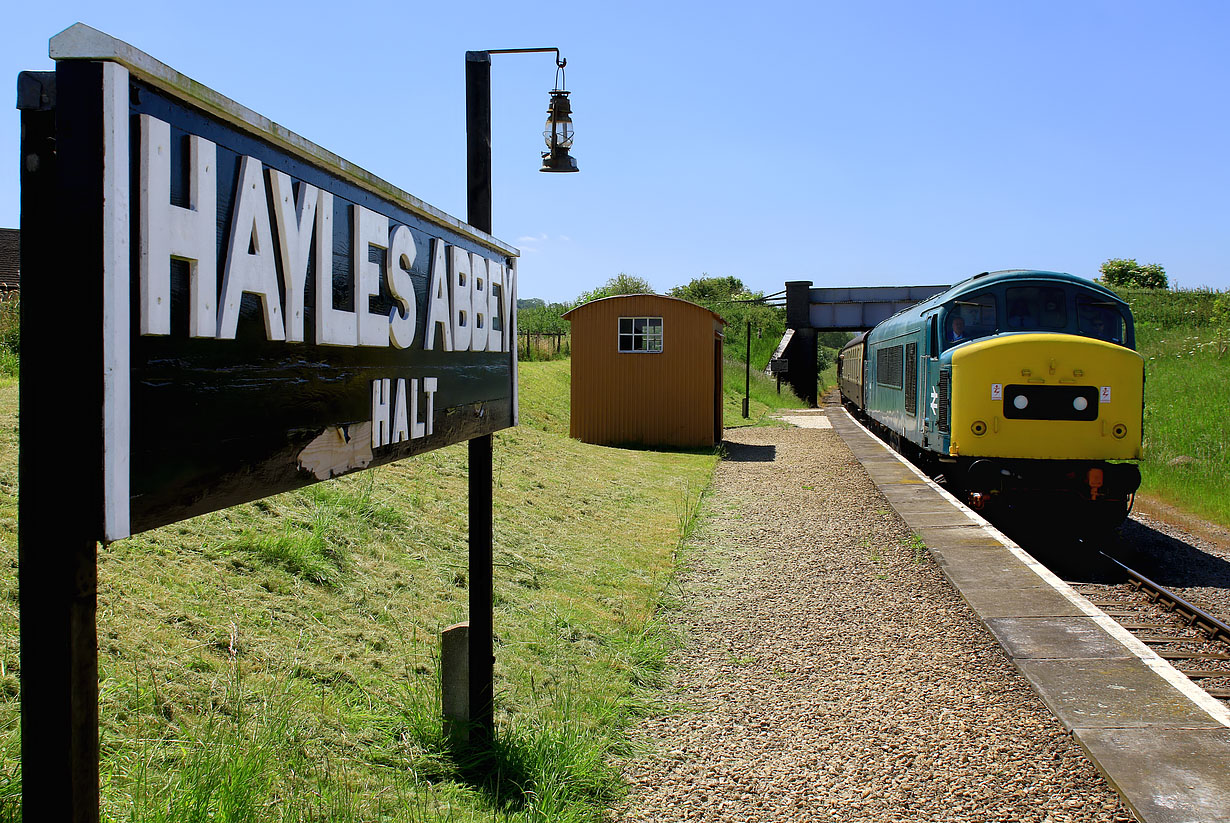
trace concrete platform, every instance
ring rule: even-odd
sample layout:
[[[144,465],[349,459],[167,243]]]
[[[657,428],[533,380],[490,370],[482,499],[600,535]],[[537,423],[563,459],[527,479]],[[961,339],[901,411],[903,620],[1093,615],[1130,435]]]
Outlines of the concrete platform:
[[[900,517],[924,541],[943,572],[998,641],[1046,705],[1082,745],[1098,768],[1143,823],[1230,823],[1230,709],[1200,689],[984,520],[913,468],[838,407],[828,407],[830,421]]]

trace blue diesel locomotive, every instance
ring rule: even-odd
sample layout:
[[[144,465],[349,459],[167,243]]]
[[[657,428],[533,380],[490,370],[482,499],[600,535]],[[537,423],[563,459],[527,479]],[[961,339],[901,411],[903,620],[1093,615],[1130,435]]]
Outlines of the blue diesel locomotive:
[[[839,354],[838,375],[843,404],[883,435],[896,449],[961,492],[975,509],[1040,493],[1057,503],[1078,503],[1077,510],[1102,525],[1120,523],[1129,511],[1141,477],[1135,462],[1141,457],[1143,418],[1144,362],[1135,349],[1133,317],[1127,304],[1110,291],[1088,280],[1064,273],[1014,270],[979,274],[930,299],[898,313],[848,343]]]

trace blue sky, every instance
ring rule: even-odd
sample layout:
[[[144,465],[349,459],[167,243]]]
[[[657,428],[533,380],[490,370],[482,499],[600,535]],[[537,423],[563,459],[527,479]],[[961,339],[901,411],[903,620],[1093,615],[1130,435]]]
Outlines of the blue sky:
[[[659,292],[703,274],[737,276],[753,289],[775,293],[786,280],[811,280],[817,285],[948,283],[983,270],[1029,266],[1092,276],[1109,256],[1161,263],[1178,286],[1230,289],[1230,48],[1230,4],[1219,2],[796,2],[448,3],[237,3],[223,0],[202,5],[135,2],[17,4],[0,32],[0,57],[12,91],[19,70],[48,70],[47,39],[78,20],[113,35],[451,214],[465,217],[464,51],[557,45],[568,60],[567,87],[572,93],[579,175],[539,174],[541,134],[554,67],[551,55],[493,56],[494,235],[522,249],[520,295],[569,300],[622,271],[646,278]],[[0,147],[0,226],[19,226],[19,119],[10,97]]]

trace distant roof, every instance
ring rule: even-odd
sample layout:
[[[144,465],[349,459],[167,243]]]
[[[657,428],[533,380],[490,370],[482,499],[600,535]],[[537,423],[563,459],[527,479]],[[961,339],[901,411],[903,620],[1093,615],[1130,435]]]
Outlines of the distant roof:
[[[14,229],[0,228],[0,291],[16,290],[20,288],[19,264],[20,260],[20,230]]]
[[[632,298],[652,298],[662,300],[667,300],[687,305],[709,313],[718,321],[724,325],[728,322],[714,311],[693,302],[666,295],[649,293],[645,294],[617,295],[593,300],[575,307],[560,316],[568,320],[570,315],[591,306],[607,301],[614,301]]]

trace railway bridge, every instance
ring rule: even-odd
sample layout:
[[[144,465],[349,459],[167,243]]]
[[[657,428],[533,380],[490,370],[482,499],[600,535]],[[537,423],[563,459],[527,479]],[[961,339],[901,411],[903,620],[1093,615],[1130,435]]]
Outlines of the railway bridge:
[[[865,331],[899,311],[947,290],[950,285],[931,285],[872,287],[813,287],[812,281],[790,281],[785,283],[786,323],[787,329],[774,355],[783,379],[811,407],[817,407],[817,333],[828,331]]]

